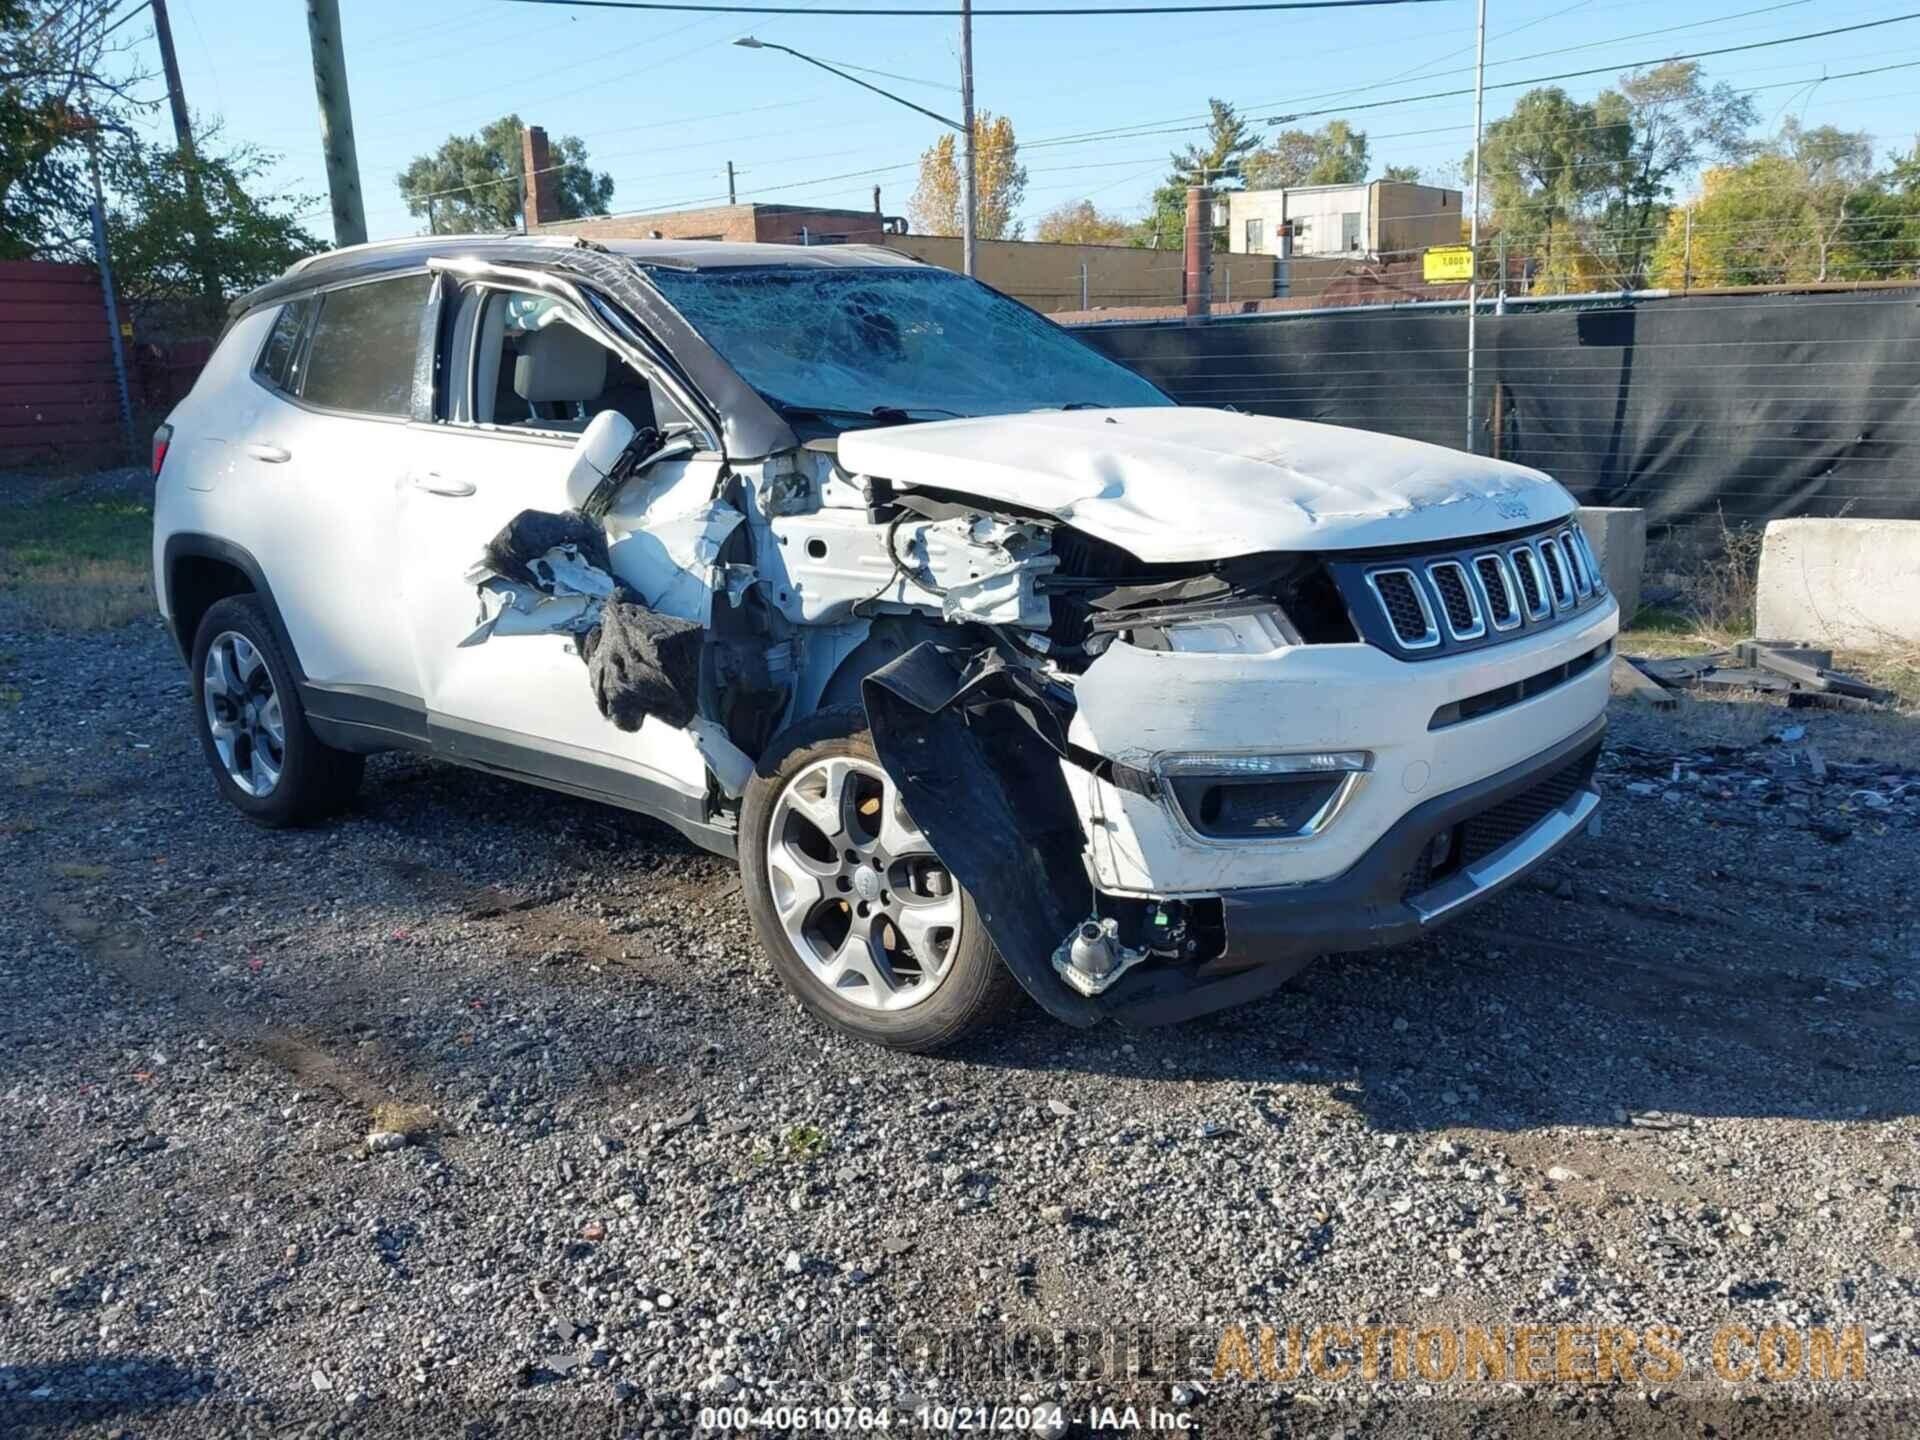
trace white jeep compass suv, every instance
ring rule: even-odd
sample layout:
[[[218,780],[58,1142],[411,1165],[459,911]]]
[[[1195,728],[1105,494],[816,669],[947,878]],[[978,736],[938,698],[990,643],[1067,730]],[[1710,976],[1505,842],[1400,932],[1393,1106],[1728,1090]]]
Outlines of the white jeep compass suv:
[[[191,667],[203,745],[222,794],[263,825],[309,821],[348,802],[369,752],[401,748],[649,814],[741,864],[755,926],[785,983],[817,1017],[867,1040],[921,1050],[952,1040],[1021,989],[1064,1022],[1169,1022],[1268,993],[1317,954],[1401,943],[1511,883],[1583,828],[1590,816],[1617,612],[1563,489],[1542,473],[1441,448],[1321,425],[1185,407],[1035,313],[977,283],[879,248],[505,238],[422,238],[323,254],[242,299],[210,365],[156,436],[155,569],[160,605]]]

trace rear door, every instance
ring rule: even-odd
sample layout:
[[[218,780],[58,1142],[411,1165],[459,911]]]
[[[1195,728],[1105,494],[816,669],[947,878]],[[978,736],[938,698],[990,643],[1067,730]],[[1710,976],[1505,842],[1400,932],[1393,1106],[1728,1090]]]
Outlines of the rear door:
[[[432,277],[419,273],[338,286],[288,303],[269,327],[251,376],[264,393],[238,422],[220,492],[245,512],[236,533],[262,566],[312,691],[315,713],[418,710],[411,653],[393,622],[400,572],[396,532],[401,486],[408,469],[408,426]]]
[[[596,325],[579,307],[557,294],[469,280],[446,297],[451,310],[441,329],[439,417],[410,431],[410,469],[401,504],[399,534],[406,553],[404,614],[419,691],[425,699],[433,751],[456,760],[515,770],[571,789],[609,794],[694,817],[704,815],[705,765],[685,733],[648,718],[638,733],[624,733],[600,715],[576,635],[564,633],[474,635],[484,616],[472,572],[489,542],[524,510],[563,512],[571,506],[566,484],[578,435],[598,410],[616,407],[638,426],[656,422],[656,404],[670,405],[630,363],[588,334]],[[720,471],[717,454],[684,463],[704,467],[709,490]]]

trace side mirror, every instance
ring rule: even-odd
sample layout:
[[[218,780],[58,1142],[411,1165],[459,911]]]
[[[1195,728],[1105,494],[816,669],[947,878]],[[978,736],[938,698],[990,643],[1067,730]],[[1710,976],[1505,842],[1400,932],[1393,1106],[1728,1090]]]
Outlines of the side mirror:
[[[613,474],[636,434],[636,429],[625,416],[614,410],[606,410],[594,416],[573,447],[573,458],[565,485],[570,508],[582,509],[589,499]]]

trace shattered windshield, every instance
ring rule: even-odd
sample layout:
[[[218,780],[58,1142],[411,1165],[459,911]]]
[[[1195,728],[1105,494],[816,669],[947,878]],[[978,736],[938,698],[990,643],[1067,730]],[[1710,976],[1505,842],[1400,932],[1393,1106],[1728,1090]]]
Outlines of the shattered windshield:
[[[1023,412],[1037,409],[1171,405],[1172,401],[1147,381],[1095,352],[1066,331],[983,285],[935,267],[747,267],[694,271],[644,266],[650,280],[691,325],[743,378],[783,413],[814,415],[841,428],[880,419],[928,419]]]

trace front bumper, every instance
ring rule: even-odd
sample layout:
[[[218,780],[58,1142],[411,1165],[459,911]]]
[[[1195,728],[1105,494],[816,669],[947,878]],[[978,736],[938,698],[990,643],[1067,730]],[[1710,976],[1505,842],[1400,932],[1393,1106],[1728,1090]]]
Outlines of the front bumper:
[[[1606,725],[1602,714],[1560,743],[1506,770],[1434,798],[1405,813],[1355,864],[1337,877],[1311,883],[1239,889],[1222,894],[1227,944],[1225,953],[1199,968],[1141,966],[1101,999],[1109,1017],[1144,1025],[1172,1023],[1249,1001],[1276,989],[1320,954],[1362,951],[1402,945],[1506,889],[1586,829],[1600,802],[1591,777]],[[1422,859],[1438,836],[1472,830],[1480,826],[1478,841],[1455,838],[1466,850],[1455,870],[1429,878]]]
[[[1584,729],[1609,703],[1609,666],[1595,657],[1618,630],[1618,608],[1609,597],[1603,607],[1539,633],[1486,650],[1417,662],[1401,661],[1368,644],[1298,646],[1263,655],[1172,655],[1116,644],[1079,678],[1070,739],[1088,752],[1151,774],[1163,756],[1197,752],[1368,752],[1373,761],[1333,821],[1310,838],[1206,839],[1182,823],[1164,797],[1079,770],[1064,771],[1079,815],[1094,885],[1105,894],[1150,899],[1210,898],[1229,892],[1332,880],[1354,868],[1415,807],[1474,785]],[[1443,709],[1512,687],[1523,687],[1525,697],[1454,723],[1438,723]],[[1588,663],[1576,676],[1535,692],[1539,678],[1585,656]]]

